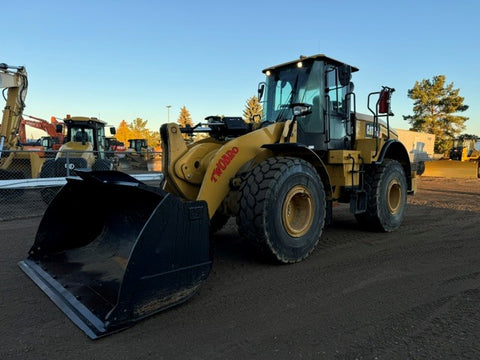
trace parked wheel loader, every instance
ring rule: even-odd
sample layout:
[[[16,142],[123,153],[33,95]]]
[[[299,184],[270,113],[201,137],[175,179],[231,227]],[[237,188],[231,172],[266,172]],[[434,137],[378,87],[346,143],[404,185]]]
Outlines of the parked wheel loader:
[[[453,140],[453,146],[448,153],[448,158],[432,161],[425,162],[425,171],[421,176],[440,177],[465,178],[480,178],[480,152],[478,148],[479,140],[476,136],[465,135]]]
[[[220,228],[231,217],[235,217],[240,234],[252,250],[277,263],[296,263],[308,257],[320,240],[324,226],[332,221],[333,203],[346,203],[357,220],[368,229],[389,232],[399,228],[404,217],[407,194],[415,190],[416,179],[406,148],[393,136],[389,123],[392,88],[387,87],[369,95],[368,107],[374,116],[373,124],[356,120],[356,105],[351,78],[357,68],[323,55],[315,55],[264,69],[266,80],[259,85],[259,98],[263,100],[263,119],[256,127],[239,117],[208,117],[205,122],[185,129],[174,123],[162,124],[160,131],[162,140],[164,181],[160,188],[148,186],[121,172],[93,171],[78,172],[80,179],[70,178],[46,210],[27,259],[18,264],[64,312],[68,317],[93,339],[124,329],[140,319],[184,302],[197,293],[207,278],[212,266],[212,231]],[[194,142],[186,142],[182,135],[208,131],[210,137]]]
[[[120,159],[119,168],[126,170],[131,169],[148,171],[148,163],[152,161],[154,157],[153,153],[153,149],[148,146],[148,139],[128,139],[129,146],[124,153],[124,157]]]
[[[62,177],[73,175],[75,170],[80,169],[105,170],[113,170],[116,165],[116,161],[112,158],[107,156],[108,152],[105,136],[105,122],[94,117],[69,116],[68,114],[61,125],[57,125],[58,129],[57,133],[62,133],[66,127],[66,134],[64,138],[64,143],[59,149],[55,158],[46,160],[43,164],[40,174],[40,178]],[[41,194],[44,201],[48,203],[52,200],[59,188],[52,187],[48,187],[41,190]],[[110,131],[115,133],[115,128],[111,127]]]

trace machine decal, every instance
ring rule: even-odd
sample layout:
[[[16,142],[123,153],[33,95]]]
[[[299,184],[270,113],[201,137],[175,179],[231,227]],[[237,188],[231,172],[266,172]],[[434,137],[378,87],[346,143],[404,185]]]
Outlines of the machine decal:
[[[239,151],[238,147],[234,147],[230,150],[226,151],[218,161],[215,168],[212,173],[211,177],[211,181],[213,182],[217,182],[217,179],[221,176],[223,172],[228,166]]]

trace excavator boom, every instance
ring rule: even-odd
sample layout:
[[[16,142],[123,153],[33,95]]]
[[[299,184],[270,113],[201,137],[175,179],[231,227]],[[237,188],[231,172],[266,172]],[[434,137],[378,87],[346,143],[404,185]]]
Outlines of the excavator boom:
[[[23,149],[18,145],[19,141],[18,134],[20,130],[22,114],[25,107],[25,100],[28,86],[27,73],[24,67],[20,66],[10,66],[2,63],[0,66],[0,87],[4,88],[3,93],[6,103],[3,113],[0,134],[0,177],[9,179],[22,178],[33,178],[37,177],[43,164],[43,160],[34,152],[20,153],[14,151]],[[12,150],[6,157],[3,151],[5,150]]]
[[[0,132],[0,153],[5,148],[9,149],[16,147],[17,137],[17,133],[19,129],[21,120],[21,116],[25,107],[25,101],[28,85],[26,69],[23,67],[10,66],[3,63],[0,66],[0,87],[7,90],[6,103],[3,114]]]

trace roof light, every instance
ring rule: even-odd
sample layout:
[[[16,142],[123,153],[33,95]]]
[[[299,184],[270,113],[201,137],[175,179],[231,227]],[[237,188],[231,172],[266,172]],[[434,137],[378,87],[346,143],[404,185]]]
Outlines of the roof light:
[[[300,60],[297,64],[297,68],[302,68],[303,64]]]
[[[266,72],[266,76],[270,76],[271,74],[270,70],[267,70]]]

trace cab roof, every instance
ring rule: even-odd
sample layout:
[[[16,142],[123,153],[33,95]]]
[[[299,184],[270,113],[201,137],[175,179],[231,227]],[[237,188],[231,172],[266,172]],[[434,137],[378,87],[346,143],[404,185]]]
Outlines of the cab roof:
[[[63,120],[65,121],[69,121],[69,120],[77,122],[93,122],[105,125],[107,123],[95,117],[91,117],[73,116],[68,116]]]
[[[298,63],[299,62],[307,61],[312,60],[320,60],[336,66],[345,65],[349,65],[337,60],[326,56],[327,55],[321,54],[316,54],[318,55],[313,55],[308,57],[304,56],[300,56],[300,58],[292,61],[273,66],[262,70],[263,73],[266,73],[266,71],[271,71],[276,70],[280,68],[287,67]],[[355,72],[359,70],[358,68],[350,65],[351,67],[352,72]]]

